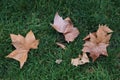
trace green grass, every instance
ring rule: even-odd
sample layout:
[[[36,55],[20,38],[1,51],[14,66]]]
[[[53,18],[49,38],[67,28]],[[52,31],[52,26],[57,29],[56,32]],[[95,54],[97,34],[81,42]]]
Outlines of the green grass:
[[[0,80],[120,80],[120,0],[0,0]],[[99,24],[107,24],[114,32],[110,41],[110,45],[108,48],[108,52],[109,56],[108,57],[104,57],[102,56],[95,61],[97,62],[87,64],[80,66],[76,67],[72,65],[71,64],[71,58],[77,57],[79,53],[81,53],[82,46],[84,42],[82,39],[90,32],[96,31],[98,27]],[[24,65],[22,69],[19,68],[19,62],[16,61],[12,59],[5,58],[6,54],[7,55],[15,49],[11,44],[10,33],[26,35],[28,31],[30,31],[31,30],[35,33],[36,38],[40,40],[40,43],[38,49],[34,50],[30,50],[27,61]],[[56,46],[55,42],[57,41],[61,41],[61,39],[64,43],[64,39],[63,36],[54,30],[49,24],[53,22],[54,16],[57,11],[58,11],[60,15],[64,18],[68,16],[71,18],[75,26],[79,29],[80,33],[78,37],[74,42],[67,44],[66,42],[67,48],[66,50],[62,50],[62,49]],[[63,59],[63,62],[59,65],[55,63],[56,58],[57,59]]]

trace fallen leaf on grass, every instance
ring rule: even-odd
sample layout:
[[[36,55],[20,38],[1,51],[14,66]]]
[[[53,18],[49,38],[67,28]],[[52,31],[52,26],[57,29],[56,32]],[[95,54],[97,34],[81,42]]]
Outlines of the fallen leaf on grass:
[[[73,24],[70,18],[68,16],[64,21],[63,18],[58,15],[58,13],[55,14],[54,23],[50,25],[57,31],[61,33],[63,33],[63,34],[65,38],[65,39],[68,43],[74,41],[74,40],[79,34],[79,32],[77,28],[73,26]]]
[[[98,32],[91,33],[82,40],[85,40],[85,44],[82,46],[84,46],[82,50],[84,52],[89,52],[90,54],[90,56],[93,60],[94,61],[101,55],[108,56],[107,49],[106,48],[108,47],[110,38],[111,38],[111,34],[113,31],[105,25],[103,26],[104,25],[99,25],[99,27],[97,31]]]
[[[62,61],[62,59],[57,59],[55,62],[55,63],[60,64]]]
[[[79,55],[79,57],[71,60],[71,64],[73,64],[75,66],[82,65],[89,62],[89,59],[86,53],[81,54],[83,55]]]
[[[13,46],[17,49],[12,52],[7,56],[6,57],[15,59],[16,60],[20,62],[20,68],[22,68],[27,59],[28,53],[30,49],[37,49],[37,47],[39,43],[39,41],[35,39],[35,37],[32,31],[30,31],[26,36],[25,38],[21,35],[10,34],[10,35],[12,42]]]
[[[61,43],[57,42],[55,43],[63,49],[65,49],[67,47]]]

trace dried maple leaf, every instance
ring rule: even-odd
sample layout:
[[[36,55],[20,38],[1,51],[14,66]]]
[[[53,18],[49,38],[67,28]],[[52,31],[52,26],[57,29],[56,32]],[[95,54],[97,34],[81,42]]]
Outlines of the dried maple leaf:
[[[65,49],[67,47],[61,43],[57,42],[55,43],[63,49]]]
[[[72,22],[70,18],[68,16],[64,21],[63,18],[58,15],[58,13],[55,14],[54,23],[50,25],[57,31],[61,33],[63,33],[63,34],[65,37],[65,39],[68,43],[74,41],[74,40],[79,34],[79,33],[78,29],[74,27]]]
[[[31,31],[26,35],[25,39],[22,35],[18,35],[10,34],[13,46],[17,49],[12,52],[7,56],[6,57],[15,59],[16,60],[20,62],[20,68],[22,68],[27,59],[27,57],[28,53],[31,48],[33,49],[37,49],[37,47],[39,43],[39,41],[35,39],[35,37],[32,31]]]
[[[73,64],[75,66],[82,65],[89,62],[89,59],[86,53],[81,54],[83,55],[79,55],[79,57],[71,60],[71,64]]]
[[[107,49],[106,49],[109,44],[109,41],[111,37],[111,34],[108,33],[114,32],[105,25],[103,26],[104,25],[99,25],[99,27],[97,31],[98,32],[91,33],[82,40],[85,40],[85,44],[82,46],[84,46],[82,50],[84,52],[89,52],[91,57],[92,57],[93,61],[94,61],[101,55],[103,55],[108,56],[107,51]]]

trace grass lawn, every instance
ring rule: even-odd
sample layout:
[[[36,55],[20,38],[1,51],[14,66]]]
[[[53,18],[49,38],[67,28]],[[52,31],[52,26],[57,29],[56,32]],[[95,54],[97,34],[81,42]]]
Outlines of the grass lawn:
[[[0,0],[0,80],[120,80],[120,0]],[[83,46],[84,42],[82,39],[91,32],[96,31],[98,28],[99,23],[100,24],[107,24],[114,32],[110,41],[110,44],[108,48],[108,55],[110,56],[106,57],[102,56],[95,61],[97,62],[91,62],[88,64],[76,67],[71,64],[71,58],[73,58],[77,57],[80,52],[81,54],[81,50]],[[10,33],[25,35],[24,36],[31,30],[35,33],[36,38],[40,40],[40,43],[38,49],[34,50],[30,50],[28,57],[28,58],[22,69],[19,68],[19,62],[9,58],[5,58],[5,55],[6,56],[15,49],[11,44]],[[53,29],[49,24],[53,22],[54,16],[56,12],[60,12],[58,13],[64,18],[68,16],[71,18],[75,26],[79,29],[80,33],[80,35],[76,38],[74,42],[70,43],[69,44],[65,43],[67,45],[67,49],[65,50],[62,49],[57,46],[56,46],[55,42],[59,41],[63,41],[64,43],[64,37]],[[63,59],[63,62],[59,65],[55,63],[56,58],[57,59]]]

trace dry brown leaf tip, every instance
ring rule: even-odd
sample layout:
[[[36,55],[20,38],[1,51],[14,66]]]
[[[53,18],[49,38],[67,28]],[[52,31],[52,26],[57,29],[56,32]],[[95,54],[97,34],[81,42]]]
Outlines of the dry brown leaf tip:
[[[57,31],[61,33],[63,33],[63,34],[65,38],[65,39],[68,43],[74,41],[74,40],[79,34],[79,30],[75,27],[74,27],[72,22],[70,18],[68,17],[64,19],[61,17],[60,17],[58,13],[55,14],[54,23],[50,25]]]
[[[103,31],[107,33],[112,33],[114,31],[112,30],[106,25],[100,25],[99,23],[99,28],[102,28]]]
[[[75,66],[82,65],[86,63],[89,63],[89,59],[86,53],[83,53],[81,56],[80,54],[78,58],[75,58],[71,60],[71,64]]]
[[[108,26],[104,25],[99,25],[99,27],[97,31],[93,33],[91,33],[82,40],[85,40],[85,44],[82,46],[84,46],[82,50],[84,52],[89,52],[90,54],[90,58],[91,56],[94,62],[100,55],[108,56],[107,49],[105,48],[107,48],[109,44],[109,40],[110,40],[112,34],[111,33],[113,32]]]
[[[37,49],[37,47],[39,43],[39,41],[35,39],[35,37],[32,31],[28,32],[25,38],[21,35],[19,34],[20,35],[10,34],[10,35],[12,42],[13,45],[16,49],[8,55],[6,57],[15,59],[16,60],[20,62],[20,68],[22,68],[27,59],[28,53],[30,49]]]

